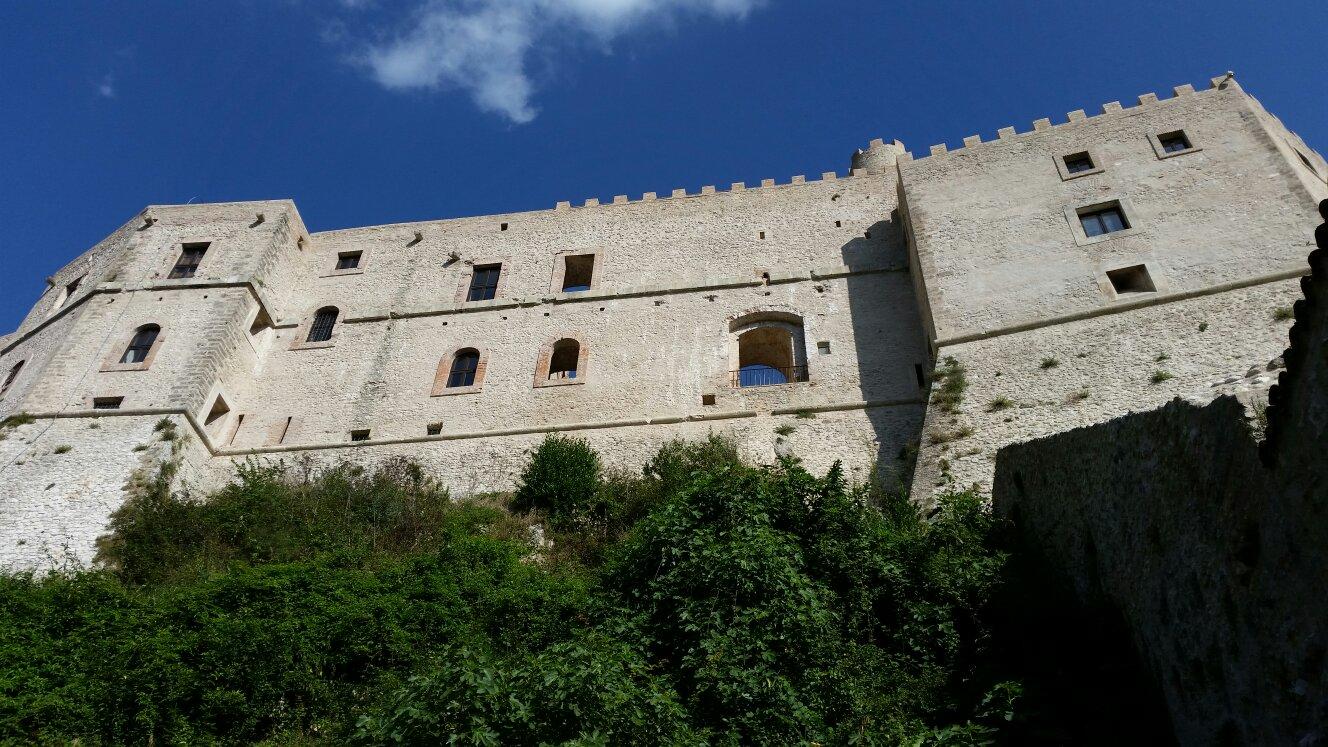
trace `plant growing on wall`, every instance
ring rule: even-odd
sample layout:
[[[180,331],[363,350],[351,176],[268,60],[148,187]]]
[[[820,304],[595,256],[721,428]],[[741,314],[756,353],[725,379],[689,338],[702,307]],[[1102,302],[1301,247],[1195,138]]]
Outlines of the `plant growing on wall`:
[[[933,372],[933,379],[936,383],[932,398],[932,402],[940,407],[943,411],[952,413],[956,412],[967,388],[966,369],[955,357],[947,356],[942,365]]]

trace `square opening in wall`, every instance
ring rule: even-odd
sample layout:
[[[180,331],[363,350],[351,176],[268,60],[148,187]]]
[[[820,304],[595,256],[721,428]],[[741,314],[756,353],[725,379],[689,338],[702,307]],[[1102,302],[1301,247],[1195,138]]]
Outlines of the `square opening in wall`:
[[[506,231],[508,230],[509,224],[507,223],[501,223],[500,226],[500,231]]]
[[[818,353],[823,355],[831,353],[831,347],[829,341],[818,341],[816,345]]]
[[[220,429],[230,411],[228,404],[222,396],[218,394],[204,421],[204,427],[213,439],[220,437]]]
[[[1130,225],[1119,204],[1114,203],[1103,207],[1085,209],[1078,214],[1085,236],[1090,238],[1128,229]]]
[[[703,406],[712,406],[716,404],[716,394],[703,394],[701,398]]]
[[[590,290],[593,282],[594,263],[595,255],[569,255],[564,258],[565,267],[562,292],[580,292]]]
[[[117,396],[113,397],[93,397],[93,409],[102,410],[109,410],[120,409],[124,398],[123,396]]]
[[[349,251],[339,253],[335,270],[346,270],[357,269],[361,263],[362,251]]]
[[[1156,292],[1156,288],[1145,265],[1141,264],[1107,271],[1107,276],[1116,294],[1120,295]]]
[[[1095,165],[1090,154],[1086,151],[1070,155],[1064,156],[1064,162],[1066,169],[1069,174],[1076,174],[1085,172],[1094,169]]]
[[[358,429],[350,431],[350,440],[353,442],[360,442],[369,440],[370,434],[370,429]]]
[[[442,430],[442,423],[435,423],[426,425],[426,435],[440,435]]]
[[[1171,132],[1158,135],[1158,140],[1162,148],[1165,153],[1176,153],[1191,149],[1192,146],[1186,134],[1181,130]]]

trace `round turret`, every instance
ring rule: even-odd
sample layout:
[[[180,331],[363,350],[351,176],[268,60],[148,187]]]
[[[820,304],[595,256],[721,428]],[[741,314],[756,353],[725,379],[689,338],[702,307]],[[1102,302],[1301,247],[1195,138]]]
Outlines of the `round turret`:
[[[887,143],[881,137],[871,141],[867,150],[860,149],[856,150],[852,157],[850,174],[876,174],[883,173],[893,168],[899,155],[906,151],[903,143],[897,140]]]

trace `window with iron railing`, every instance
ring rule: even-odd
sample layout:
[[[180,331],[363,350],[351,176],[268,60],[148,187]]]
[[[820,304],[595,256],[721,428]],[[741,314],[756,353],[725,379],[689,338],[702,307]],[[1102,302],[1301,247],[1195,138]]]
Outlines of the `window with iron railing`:
[[[206,243],[183,244],[182,252],[169,274],[167,279],[176,279],[193,278],[210,244]]]

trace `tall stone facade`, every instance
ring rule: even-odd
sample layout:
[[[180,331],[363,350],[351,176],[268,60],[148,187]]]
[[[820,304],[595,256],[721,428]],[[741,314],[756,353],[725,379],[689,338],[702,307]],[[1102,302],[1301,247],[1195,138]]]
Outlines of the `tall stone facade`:
[[[0,433],[0,565],[17,568],[86,562],[129,477],[169,456],[154,427],[166,417],[185,435],[178,478],[182,489],[207,490],[228,478],[235,462],[251,458],[371,463],[394,455],[417,459],[460,494],[509,488],[529,449],[550,432],[583,436],[612,464],[636,467],[666,439],[729,435],[755,463],[792,453],[817,470],[839,460],[861,481],[875,469],[907,481],[916,454],[915,497],[973,484],[986,491],[999,447],[1145,408],[1278,355],[1286,330],[1276,310],[1290,303],[1305,266],[1315,201],[1328,194],[1328,165],[1227,76],[1201,92],[1181,86],[1170,99],[1142,95],[1137,106],[1106,105],[1097,117],[1074,111],[1062,125],[1039,120],[1028,133],[1005,128],[994,141],[966,138],[963,149],[915,158],[898,142],[877,141],[854,155],[849,175],[616,199],[534,212],[309,233],[291,201],[151,207],[60,271],[16,332],[0,339],[0,416],[27,414]],[[928,406],[933,367],[948,358],[965,367],[968,385],[958,403]]]

